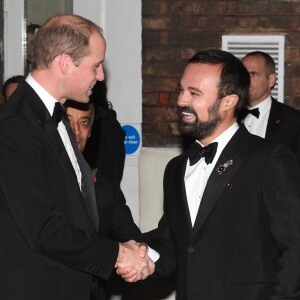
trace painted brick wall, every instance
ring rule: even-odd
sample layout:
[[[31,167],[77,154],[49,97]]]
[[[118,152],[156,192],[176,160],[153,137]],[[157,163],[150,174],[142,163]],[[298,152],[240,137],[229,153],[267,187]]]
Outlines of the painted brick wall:
[[[241,0],[235,1],[225,0],[221,1],[213,0],[142,0],[142,22],[143,30],[142,34],[143,58],[142,72],[143,76],[143,122],[142,127],[144,147],[164,147],[181,146],[183,141],[178,129],[176,105],[177,97],[177,84],[187,60],[195,53],[201,50],[211,48],[221,48],[222,34],[282,34],[286,35],[285,64],[285,103],[300,110],[300,0],[255,0],[249,1]]]

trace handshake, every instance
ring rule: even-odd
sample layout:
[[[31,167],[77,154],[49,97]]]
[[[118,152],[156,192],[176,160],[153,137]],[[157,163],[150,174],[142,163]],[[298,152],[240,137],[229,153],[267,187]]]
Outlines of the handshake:
[[[127,282],[135,282],[139,280],[144,280],[150,275],[154,273],[155,269],[155,265],[148,255],[148,246],[142,243],[138,243],[132,240],[128,241],[129,242],[119,244],[119,253],[116,264],[115,263],[116,273],[119,275]]]

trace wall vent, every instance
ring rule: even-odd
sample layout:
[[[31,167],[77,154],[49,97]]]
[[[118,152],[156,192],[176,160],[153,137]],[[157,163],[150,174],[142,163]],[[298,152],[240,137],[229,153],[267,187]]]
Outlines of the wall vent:
[[[284,102],[284,57],[285,41],[285,37],[281,35],[274,36],[268,35],[223,35],[222,38],[222,49],[229,52],[233,54],[240,59],[244,57],[248,52],[257,51],[262,51],[268,53],[274,60],[276,64],[277,81],[272,91],[272,96],[280,102]]]

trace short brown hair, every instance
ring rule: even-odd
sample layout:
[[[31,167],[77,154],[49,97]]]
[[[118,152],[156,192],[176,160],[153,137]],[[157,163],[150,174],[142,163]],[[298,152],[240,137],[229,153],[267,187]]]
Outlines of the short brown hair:
[[[91,21],[76,15],[58,15],[47,20],[38,31],[34,40],[33,48],[34,58],[34,68],[41,69],[45,69],[49,68],[54,59],[59,55],[65,53],[71,56],[75,65],[79,65],[83,57],[88,56],[89,47],[88,47],[91,34],[98,34],[102,36],[102,29]]]

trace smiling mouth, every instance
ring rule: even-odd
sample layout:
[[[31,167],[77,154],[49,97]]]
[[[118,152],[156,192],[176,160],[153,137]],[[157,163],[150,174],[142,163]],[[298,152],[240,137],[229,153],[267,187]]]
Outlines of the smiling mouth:
[[[189,123],[193,122],[197,119],[196,118],[195,114],[186,112],[181,112],[182,120],[183,121]]]
[[[92,91],[93,88],[95,84],[91,84],[89,88],[88,89]]]

